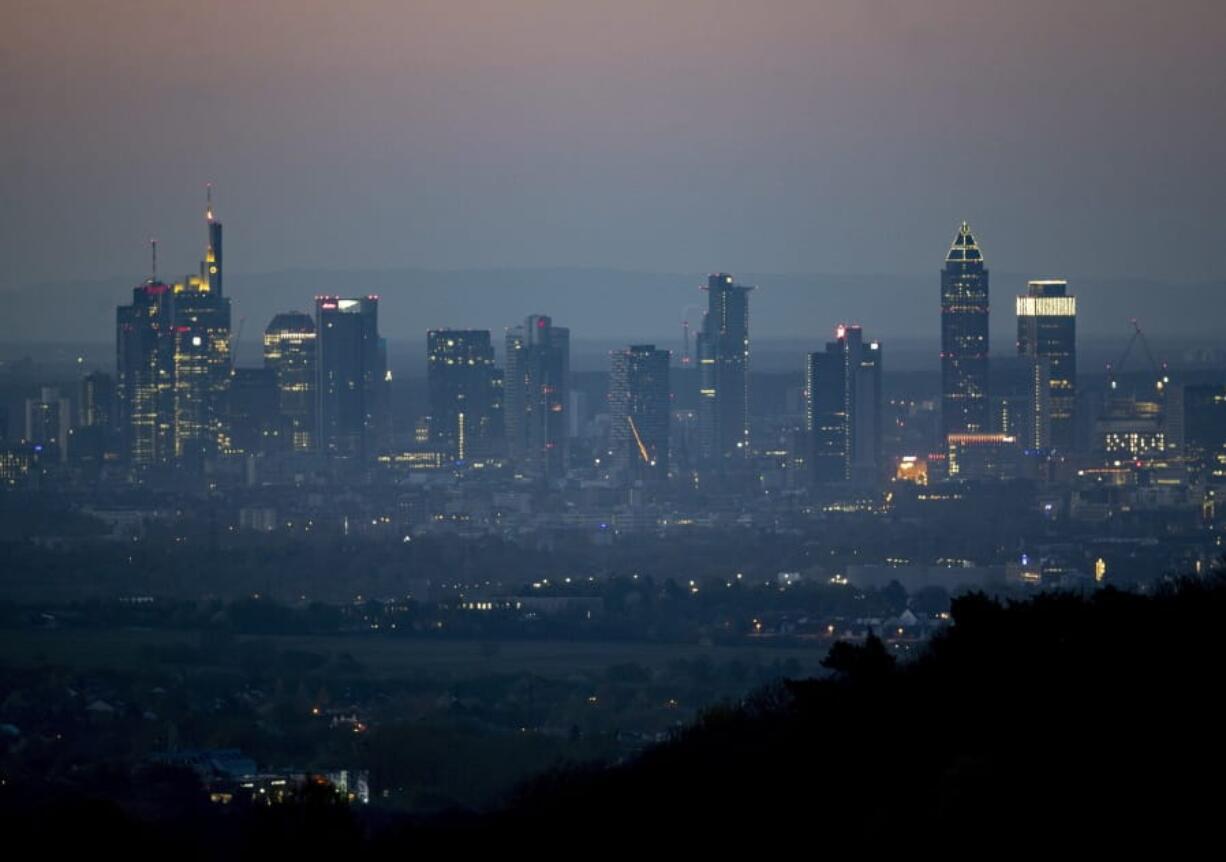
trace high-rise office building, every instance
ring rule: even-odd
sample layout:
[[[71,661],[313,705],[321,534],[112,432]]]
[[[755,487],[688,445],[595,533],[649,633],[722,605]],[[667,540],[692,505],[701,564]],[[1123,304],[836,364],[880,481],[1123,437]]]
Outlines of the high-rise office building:
[[[316,416],[318,375],[316,330],[314,321],[308,314],[301,312],[288,312],[275,315],[264,332],[264,366],[273,371],[275,378],[277,412],[280,418],[279,442],[284,450],[299,453],[313,452],[316,446],[317,422]]]
[[[231,302],[222,292],[221,242],[223,226],[214,217],[210,192],[206,218],[208,243],[199,273],[173,285],[171,298],[173,343],[174,457],[193,466],[228,449],[229,443],[225,422],[227,391],[231,381]]]
[[[825,351],[808,354],[805,377],[805,423],[808,440],[807,450],[811,475],[816,482],[851,480],[869,482],[880,479],[884,468],[882,457],[882,349],[878,341],[864,342],[861,326],[841,324],[836,328],[834,341],[827,343]]]
[[[25,442],[44,454],[50,460],[67,461],[70,421],[70,400],[60,396],[59,390],[54,387],[42,387],[38,398],[25,400]]]
[[[632,345],[627,349],[613,352],[610,382],[610,408],[609,455],[612,469],[628,479],[666,479],[669,471],[669,443],[671,404],[669,377],[670,353],[650,345]]]
[[[117,416],[124,458],[135,465],[147,466],[169,462],[173,455],[174,398],[173,383],[173,337],[169,286],[156,279],[156,263],[154,275],[145,283],[133,289],[133,303],[117,308],[117,361],[116,394]]]
[[[116,422],[119,427],[125,456],[136,465],[149,465],[178,460],[198,466],[202,460],[227,450],[228,438],[225,422],[226,394],[231,379],[230,302],[222,293],[221,223],[214,218],[210,192],[206,212],[207,248],[198,273],[170,286],[156,279],[156,243],[152,277],[134,290],[132,304],[117,308],[117,337]]]
[[[335,296],[321,296],[316,299],[317,402],[318,442],[319,450],[326,455],[366,462],[385,442],[388,379],[385,348],[378,332],[378,297],[342,298]]]
[[[949,250],[941,276],[941,294],[942,434],[945,439],[952,433],[984,433],[990,428],[989,373],[989,277],[981,251],[967,223],[963,221]]]
[[[111,376],[103,372],[95,371],[85,375],[82,379],[80,391],[80,400],[77,424],[79,428],[98,427],[109,429],[114,428],[116,423],[115,382]]]
[[[1217,482],[1222,479],[1222,466],[1226,459],[1226,387],[1219,384],[1199,384],[1173,386],[1168,411],[1174,415],[1168,416],[1167,426],[1172,432],[1172,444],[1195,465],[1202,469],[1207,469]]]
[[[1016,300],[1018,334],[1017,343],[1019,355],[1031,360],[1032,371],[1030,434],[1025,442],[1035,448],[1073,449],[1075,444],[1076,368],[1076,298],[1067,294],[1067,282],[1062,280],[1037,280],[1028,282],[1027,293]]]
[[[76,427],[72,433],[69,454],[70,459],[83,463],[99,465],[108,458],[117,454],[117,409],[115,383],[111,375],[97,371],[86,374],[82,379],[79,390],[79,405],[76,418]]]
[[[284,428],[278,408],[278,390],[276,370],[270,367],[254,368],[234,368],[227,394],[227,421],[230,453],[245,455],[268,455],[285,449],[281,438]]]
[[[230,382],[231,363],[230,328],[230,304],[227,298],[214,296],[208,283],[197,276],[190,276],[172,287],[173,326],[172,331],[173,355],[174,457],[191,464],[215,455],[227,447],[227,432],[224,421],[226,391]]]
[[[495,454],[503,436],[502,374],[495,366],[494,350],[489,330],[432,330],[427,333],[427,379],[429,395],[431,441],[451,457],[463,461]]]
[[[220,297],[224,296],[223,285],[223,268],[222,223],[215,218],[211,196],[211,183],[206,190],[206,218],[208,237],[205,260],[201,262],[200,276],[209,287],[209,291],[213,296]]]
[[[506,341],[505,408],[505,424],[509,454],[520,471],[527,475],[549,481],[565,477],[568,451],[567,412],[569,386],[570,342],[568,329],[554,326],[547,315],[530,315],[523,324],[508,331]]]
[[[749,294],[753,287],[734,284],[732,275],[720,273],[708,276],[708,307],[697,342],[700,373],[699,408],[701,457],[709,462],[722,463],[729,459],[749,456],[748,368],[749,364]]]

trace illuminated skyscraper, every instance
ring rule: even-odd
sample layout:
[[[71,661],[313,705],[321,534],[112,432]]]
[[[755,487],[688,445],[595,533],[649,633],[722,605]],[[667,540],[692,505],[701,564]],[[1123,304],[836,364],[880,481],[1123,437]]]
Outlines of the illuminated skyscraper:
[[[628,479],[666,479],[669,471],[669,440],[671,405],[669,382],[670,351],[656,349],[654,345],[632,345],[627,349],[613,352],[610,385],[610,405],[611,423],[609,435],[610,447],[609,455],[612,469]]]
[[[451,457],[462,461],[494,454],[503,437],[502,374],[495,366],[494,350],[489,330],[432,330],[427,333],[427,376],[430,410],[430,435],[432,442]]]
[[[264,366],[274,372],[276,384],[276,406],[280,420],[282,449],[300,453],[315,451],[317,427],[316,411],[318,374],[315,323],[308,314],[300,312],[276,314],[265,330],[264,339]]]
[[[1054,448],[1071,451],[1075,443],[1076,370],[1076,298],[1067,294],[1067,282],[1060,280],[1029,281],[1027,292],[1016,300],[1018,334],[1017,341],[1019,355],[1031,359],[1034,377],[1031,395],[1031,432],[1027,437],[1026,443],[1036,448]]]
[[[342,298],[335,296],[316,297],[316,342],[318,375],[317,394],[318,445],[321,452],[328,455],[365,462],[376,454],[383,441],[385,429],[388,385],[385,349],[379,336],[377,320],[378,297]]]
[[[989,382],[989,274],[980,249],[967,223],[963,222],[949,250],[941,276],[942,384],[942,432],[944,439],[954,433],[981,433],[990,430]]]
[[[566,414],[569,385],[569,329],[552,326],[551,318],[544,315],[530,315],[524,325],[508,330],[506,342],[505,423],[509,454],[523,474],[549,481],[564,477],[567,465],[568,441]]]
[[[174,398],[173,383],[174,365],[173,361],[174,345],[171,316],[170,287],[156,279],[156,249],[154,273],[146,283],[134,288],[132,304],[117,308],[117,357],[116,404],[124,457],[137,466],[147,466],[168,462],[173,455]]]
[[[836,329],[836,340],[826,344],[825,352],[808,353],[805,380],[805,418],[812,478],[818,482],[849,480],[871,482],[881,477],[883,469],[882,454],[882,351],[879,342],[864,343],[861,326],[840,324]]]
[[[708,277],[708,310],[704,317],[702,330],[697,337],[697,348],[700,370],[700,448],[702,459],[722,463],[728,459],[747,457],[749,453],[748,395],[749,333],[748,297],[752,287],[734,284],[732,275],[720,273]]]
[[[198,275],[191,275],[173,285],[171,299],[173,326],[174,452],[176,458],[193,466],[228,449],[228,432],[225,425],[227,391],[231,381],[231,311],[229,299],[221,293],[222,277],[220,252],[222,233],[221,223],[214,218],[210,191],[206,214],[208,245]]]
[[[219,297],[224,296],[223,287],[223,266],[222,223],[215,218],[211,197],[211,184],[206,190],[206,221],[208,229],[208,242],[205,259],[201,265],[200,277],[209,285],[211,295]]]

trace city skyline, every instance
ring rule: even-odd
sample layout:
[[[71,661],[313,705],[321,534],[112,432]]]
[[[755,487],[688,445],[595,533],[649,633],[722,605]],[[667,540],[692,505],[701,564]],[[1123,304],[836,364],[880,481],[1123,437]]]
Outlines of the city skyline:
[[[953,841],[989,854],[1014,832],[1065,842],[1153,829],[1169,842],[1213,830],[1216,797],[1200,788],[1226,754],[1211,725],[1212,677],[1226,658],[1217,622],[1226,608],[1226,245],[1222,241],[1225,0],[759,0],[211,0],[13,0],[0,38],[0,618],[0,818],[11,844],[73,858],[107,849],[163,859],[387,857],[528,839],[548,851],[606,835],[641,846],[663,838],[693,850],[802,823],[827,846]]]

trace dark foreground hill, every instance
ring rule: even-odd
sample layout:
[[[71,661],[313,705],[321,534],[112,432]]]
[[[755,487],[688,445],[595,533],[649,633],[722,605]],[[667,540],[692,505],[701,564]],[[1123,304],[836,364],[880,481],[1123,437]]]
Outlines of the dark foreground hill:
[[[608,849],[614,845],[781,841],[802,836],[810,847],[937,849],[970,842],[995,852],[1011,844],[1077,836],[1096,842],[1127,840],[1143,832],[1170,837],[1209,832],[1219,818],[1225,749],[1221,727],[1226,581],[1215,579],[1171,584],[1148,596],[1105,589],[1090,596],[1054,595],[1003,605],[976,594],[955,600],[952,624],[913,662],[898,666],[880,641],[837,645],[827,660],[830,678],[792,681],[757,693],[741,704],[717,709],[665,744],[620,767],[579,767],[542,776],[519,791],[500,811],[418,819],[362,814],[317,799],[220,823],[208,811],[152,822],[98,803],[61,805],[4,817],[6,833],[49,839],[104,835],[136,852],[149,848],[184,856],[350,852],[395,856],[426,849],[490,846]]]

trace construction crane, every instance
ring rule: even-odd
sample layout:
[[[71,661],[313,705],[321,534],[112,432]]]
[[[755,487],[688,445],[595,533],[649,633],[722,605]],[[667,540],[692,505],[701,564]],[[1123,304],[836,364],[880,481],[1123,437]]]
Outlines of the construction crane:
[[[237,347],[240,340],[245,322],[245,316],[240,316],[237,329],[231,340],[230,347],[230,356],[231,368],[235,367],[236,361]]]
[[[1116,364],[1108,363],[1106,367],[1109,384],[1109,395],[1113,394],[1118,388],[1119,376],[1135,345],[1139,342],[1155,376],[1155,388],[1158,395],[1162,397],[1169,382],[1166,363],[1159,364],[1155,359],[1137,319],[1133,318],[1131,322],[1133,333],[1125,349]]]
[[[691,312],[697,312],[699,321],[705,311],[701,306],[689,305],[682,309],[683,352],[680,362],[681,366],[690,366],[693,362],[691,347],[691,331],[690,318]]]

